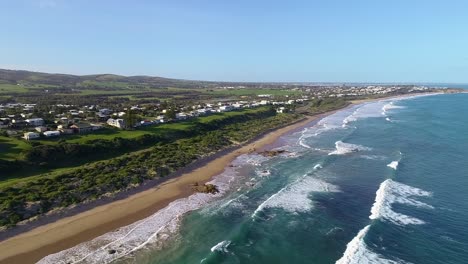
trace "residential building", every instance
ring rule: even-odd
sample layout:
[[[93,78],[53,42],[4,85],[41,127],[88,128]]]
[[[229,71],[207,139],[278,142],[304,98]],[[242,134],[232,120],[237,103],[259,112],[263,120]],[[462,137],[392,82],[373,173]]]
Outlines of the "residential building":
[[[107,124],[111,126],[112,126],[122,129],[126,127],[125,122],[125,120],[121,119],[115,119],[111,118],[107,120]]]
[[[60,131],[46,131],[42,133],[45,135],[43,136],[49,137],[53,137],[60,136]]]
[[[85,123],[78,123],[70,126],[71,129],[73,129],[75,133],[87,133],[93,131],[93,126],[91,124]]]
[[[24,139],[30,141],[28,140],[36,139],[40,137],[40,134],[35,132],[26,132],[28,133],[24,133]]]
[[[44,120],[41,118],[30,118],[32,119],[27,119],[25,120],[29,125],[37,127],[37,126],[41,126],[44,125]]]
[[[44,132],[47,131],[47,127],[43,126],[39,126],[35,128],[36,131],[42,133],[40,132]]]

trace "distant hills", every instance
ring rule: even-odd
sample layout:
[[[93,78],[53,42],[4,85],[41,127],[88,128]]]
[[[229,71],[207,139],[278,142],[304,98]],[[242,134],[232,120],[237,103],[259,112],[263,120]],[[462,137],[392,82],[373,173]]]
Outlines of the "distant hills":
[[[108,86],[116,88],[130,88],[134,86],[142,86],[151,88],[168,87],[175,87],[194,88],[204,86],[216,85],[216,82],[196,81],[175,79],[159,77],[145,76],[125,76],[110,74],[84,75],[57,74],[19,70],[14,70],[0,69],[0,85],[4,84],[9,85],[16,85],[36,88],[40,86],[44,87],[89,88],[102,88]]]

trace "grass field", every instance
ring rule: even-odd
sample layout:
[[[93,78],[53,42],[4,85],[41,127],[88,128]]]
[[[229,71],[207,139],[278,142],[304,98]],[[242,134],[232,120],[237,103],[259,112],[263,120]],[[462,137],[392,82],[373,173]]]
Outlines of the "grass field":
[[[16,139],[16,138],[0,136],[0,159],[11,160],[19,159],[18,158],[20,153],[25,150],[31,148],[31,145],[29,144],[25,141],[21,139]]]
[[[10,84],[0,84],[0,94],[3,93],[23,93],[28,91],[28,89],[23,86]]]

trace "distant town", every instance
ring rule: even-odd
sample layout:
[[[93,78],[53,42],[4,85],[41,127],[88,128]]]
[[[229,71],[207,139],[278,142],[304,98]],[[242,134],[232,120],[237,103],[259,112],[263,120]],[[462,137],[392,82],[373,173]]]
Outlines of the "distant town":
[[[235,98],[207,101],[202,103],[188,102],[184,104],[148,103],[141,105],[131,105],[124,107],[107,108],[96,105],[77,105],[65,104],[43,105],[31,103],[10,103],[0,104],[0,128],[6,136],[21,137],[26,141],[43,138],[53,138],[76,134],[92,133],[105,128],[128,129],[137,129],[142,126],[151,126],[169,122],[178,122],[196,117],[248,108],[253,108],[261,106],[272,106],[277,113],[283,113],[289,110],[294,105],[301,105],[310,100],[325,98],[356,98],[372,96],[384,96],[389,94],[426,92],[429,88],[424,86],[386,86],[371,85],[367,86],[329,86],[293,88],[290,90],[301,92],[294,95],[286,95],[278,96],[268,93],[249,96],[249,100],[241,99],[248,96],[239,96]],[[245,89],[244,85],[243,86],[218,87],[218,89],[234,90]]]

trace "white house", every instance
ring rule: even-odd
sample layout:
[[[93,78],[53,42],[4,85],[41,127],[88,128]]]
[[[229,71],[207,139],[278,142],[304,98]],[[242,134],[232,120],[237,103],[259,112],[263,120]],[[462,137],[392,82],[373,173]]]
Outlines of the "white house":
[[[125,121],[122,119],[115,119],[111,118],[107,120],[107,124],[111,126],[112,126],[119,128],[125,128]]]
[[[40,137],[40,134],[35,132],[26,132],[28,133],[24,133],[24,139],[27,140],[36,139]]]
[[[47,128],[43,126],[38,126],[40,127],[36,127],[35,130],[38,132],[43,132],[47,130]]]
[[[222,105],[224,106],[220,106],[219,109],[220,112],[224,112],[233,110],[233,107],[229,105]]]
[[[188,118],[187,114],[185,113],[176,113],[176,119],[180,120],[184,120]]]
[[[280,107],[276,109],[276,112],[279,113],[286,113],[287,111],[288,110],[284,107]]]
[[[49,137],[53,137],[60,136],[60,131],[46,131],[42,133],[45,135],[43,136]]]
[[[44,120],[41,118],[32,118],[30,119],[26,119],[25,121],[30,125],[35,126],[35,127],[44,125]]]

